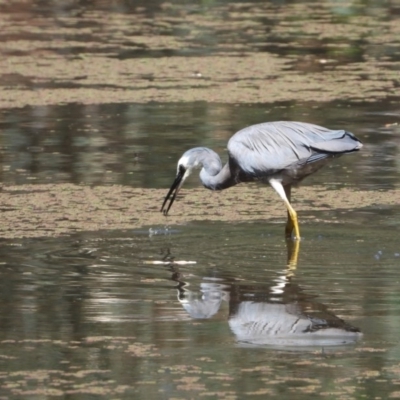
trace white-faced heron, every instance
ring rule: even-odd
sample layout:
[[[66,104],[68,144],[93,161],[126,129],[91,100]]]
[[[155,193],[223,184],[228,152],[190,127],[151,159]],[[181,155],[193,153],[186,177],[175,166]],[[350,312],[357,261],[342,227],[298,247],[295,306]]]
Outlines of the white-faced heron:
[[[292,184],[296,184],[328,163],[331,159],[347,153],[358,151],[362,148],[362,143],[351,133],[344,130],[332,130],[308,123],[279,121],[258,124],[240,130],[232,136],[227,145],[229,157],[228,162],[223,167],[220,158],[213,150],[203,147],[192,148],[184,153],[178,162],[176,178],[164,200],[161,210],[166,216],[170,209],[184,181],[196,167],[202,167],[200,174],[201,181],[205,187],[211,190],[222,190],[242,182],[260,181],[269,183],[276,191],[285,203],[288,213],[288,219],[285,231],[286,237],[291,237],[293,230],[295,239],[300,239],[300,235],[296,212],[290,204]],[[171,200],[166,208],[166,202]]]

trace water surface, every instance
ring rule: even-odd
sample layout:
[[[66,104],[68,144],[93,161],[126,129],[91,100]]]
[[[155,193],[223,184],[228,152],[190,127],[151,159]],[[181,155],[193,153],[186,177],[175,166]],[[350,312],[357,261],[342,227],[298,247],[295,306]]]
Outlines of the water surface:
[[[195,397],[202,394],[240,398],[262,393],[280,397],[296,393],[297,398],[308,398],[309,392],[339,396],[352,390],[354,394],[371,396],[369,385],[386,394],[396,391],[397,373],[400,363],[397,316],[400,310],[400,299],[398,295],[400,251],[396,228],[390,227],[377,212],[374,221],[364,227],[357,224],[338,225],[320,224],[309,226],[300,247],[297,265],[288,265],[287,243],[282,238],[282,227],[256,223],[229,224],[219,223],[194,223],[187,226],[145,229],[139,231],[83,233],[69,238],[2,241],[0,359],[3,396],[33,396],[69,394],[129,397]],[[329,338],[310,338],[308,331],[295,339],[282,334],[284,322],[288,315],[300,319],[304,316],[318,326],[331,325],[336,329]],[[278,333],[256,328],[268,318],[282,324]],[[154,261],[196,261],[196,264],[147,264]]]
[[[0,174],[2,185],[2,231],[0,251],[0,397],[6,399],[70,398],[74,399],[283,398],[399,398],[400,349],[399,344],[399,206],[395,198],[399,185],[399,2],[308,2],[304,1],[167,3],[156,0],[149,2],[8,2],[0,5],[0,90]],[[299,214],[302,238],[299,248],[283,239],[284,209],[274,214],[279,217],[250,220],[241,211],[241,197],[224,192],[217,208],[191,200],[189,207],[200,220],[168,225],[168,220],[132,229],[138,210],[121,215],[121,200],[134,205],[137,198],[130,198],[130,189],[142,189],[140,201],[147,202],[152,189],[167,189],[172,182],[179,157],[188,147],[211,146],[226,160],[226,142],[235,131],[252,124],[275,120],[299,120],[354,132],[366,145],[360,153],[340,158],[304,182],[303,208]],[[47,183],[53,184],[48,209],[32,202]],[[199,181],[193,177],[171,211],[177,212]],[[241,216],[224,222],[217,220],[220,206]],[[83,230],[76,220],[78,216],[106,229]],[[107,211],[117,217],[126,229],[109,229]],[[75,184],[71,202],[66,202],[61,184]],[[77,233],[54,229],[54,216]],[[265,210],[270,210],[280,199],[265,201]],[[27,238],[33,230],[49,237]],[[158,204],[144,209],[158,215]],[[318,199],[312,196],[313,185],[319,185]],[[5,223],[10,212],[17,215],[11,224]],[[86,212],[72,215],[84,203]],[[48,217],[39,224],[38,212]],[[110,189],[106,200],[98,194]]]
[[[192,147],[207,146],[216,150],[223,160],[227,159],[226,144],[232,134],[246,126],[261,122],[279,120],[294,120],[311,122],[335,129],[345,129],[357,135],[366,144],[360,154],[342,158],[306,180],[304,184],[316,182],[331,185],[355,185],[361,188],[387,189],[396,187],[400,170],[397,160],[399,127],[397,122],[400,112],[397,102],[388,101],[377,104],[367,102],[356,105],[344,102],[322,103],[288,103],[247,105],[237,106],[199,102],[180,104],[161,103],[144,105],[140,104],[69,105],[63,106],[31,107],[20,109],[3,110],[0,125],[2,129],[2,179],[5,184],[46,183],[61,183],[68,182],[87,185],[118,184],[150,188],[166,187],[170,185],[176,170],[176,163],[183,152]],[[198,178],[191,181],[198,186]]]

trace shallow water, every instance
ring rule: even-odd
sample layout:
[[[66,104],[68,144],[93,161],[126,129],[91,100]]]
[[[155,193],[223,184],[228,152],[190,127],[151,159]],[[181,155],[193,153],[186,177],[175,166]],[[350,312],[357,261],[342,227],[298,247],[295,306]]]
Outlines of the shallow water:
[[[168,226],[159,224],[136,229],[83,232],[64,237],[0,239],[0,399],[69,398],[73,399],[294,398],[372,399],[399,398],[400,346],[399,336],[400,282],[399,206],[394,200],[383,204],[343,199],[343,208],[334,208],[328,196],[320,201],[310,198],[311,207],[299,214],[302,237],[299,247],[283,239],[283,217],[265,221],[200,221]],[[307,2],[303,1],[205,2],[198,3],[141,1],[129,2],[0,2],[0,67],[0,175],[3,186],[20,185],[25,196],[27,184],[68,183],[107,187],[113,183],[136,188],[169,188],[181,153],[192,146],[210,146],[226,158],[226,142],[235,131],[254,123],[277,120],[299,120],[351,131],[366,144],[360,153],[340,158],[303,182],[306,188],[318,183],[321,193],[356,193],[361,190],[394,194],[399,185],[399,65],[398,2]],[[3,214],[17,210],[12,202],[15,187],[1,208]],[[50,213],[65,206],[62,194],[51,203]],[[40,228],[55,235],[50,219]],[[182,190],[199,186],[196,176]],[[37,210],[31,203],[28,215],[34,216]],[[231,206],[240,211],[240,201]],[[207,216],[215,211],[208,205]],[[63,223],[70,219],[57,215]]]
[[[301,242],[297,264],[288,265],[287,243],[282,238],[282,228],[279,224],[251,223],[232,224],[216,223],[195,223],[178,227],[156,227],[136,231],[83,233],[69,238],[2,241],[0,332],[1,395],[38,397],[67,394],[88,398],[97,395],[128,398],[132,396],[162,398],[209,396],[242,398],[256,393],[282,397],[295,393],[297,398],[309,398],[309,393],[350,396],[370,395],[371,388],[384,397],[396,392],[400,359],[397,317],[400,311],[399,280],[400,250],[397,227],[390,227],[377,211],[369,224],[359,225],[356,221],[345,225],[317,224],[307,226],[307,234]],[[295,332],[301,321],[321,326],[338,328],[329,335]],[[162,260],[176,262],[165,265],[148,263]],[[197,262],[193,264],[179,265],[183,260]]]
[[[175,173],[177,161],[182,153],[191,147],[206,146],[214,149],[226,160],[226,144],[232,134],[245,126],[266,121],[283,120],[295,120],[311,122],[332,128],[345,129],[357,135],[366,145],[360,154],[343,157],[306,180],[304,184],[320,183],[332,187],[347,185],[368,189],[386,189],[398,187],[400,168],[397,161],[400,143],[397,139],[400,127],[397,123],[400,113],[398,102],[390,100],[384,102],[355,104],[340,102],[318,104],[312,103],[260,104],[238,106],[198,102],[181,104],[135,104],[74,105],[37,107],[3,110],[0,125],[3,131],[1,152],[3,166],[2,181],[7,184],[42,183],[55,183],[68,182],[87,185],[120,184],[138,187],[156,188],[169,187]],[[194,185],[198,186],[198,179],[194,178],[187,183]]]
[[[176,226],[146,226],[139,230],[86,232],[69,237],[1,241],[0,292],[0,395],[6,398],[37,398],[69,395],[75,398],[195,398],[199,396],[234,398],[258,396],[309,398],[310,394],[344,398],[397,396],[400,353],[398,336],[400,247],[398,240],[398,205],[376,205],[346,210],[333,210],[328,207],[300,213],[302,237],[297,264],[289,254],[281,221],[227,223],[206,221]],[[380,104],[363,103],[349,107],[346,103],[315,105],[267,104],[237,107],[218,104],[172,104],[33,107],[3,112],[3,180],[4,184],[47,183],[120,184],[136,187],[168,187],[173,179],[177,157],[188,147],[205,144],[223,153],[230,134],[241,127],[268,119],[311,120],[322,125],[346,127],[366,143],[361,153],[341,158],[305,181],[304,186],[318,184],[332,190],[338,188],[384,190],[398,187],[397,103],[388,102]],[[153,264],[149,262],[193,260],[196,264]],[[198,185],[196,176],[185,190]],[[320,327],[331,334],[318,335]]]

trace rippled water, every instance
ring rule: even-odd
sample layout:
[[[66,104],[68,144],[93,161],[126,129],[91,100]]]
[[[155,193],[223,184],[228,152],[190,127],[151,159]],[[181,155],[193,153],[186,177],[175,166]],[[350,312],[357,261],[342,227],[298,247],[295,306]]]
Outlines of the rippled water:
[[[147,226],[138,230],[83,232],[71,236],[55,238],[0,240],[0,399],[72,398],[77,399],[278,398],[384,399],[399,398],[400,350],[400,278],[399,205],[375,205],[347,210],[317,210],[301,213],[300,222],[304,236],[298,246],[283,239],[283,224],[259,221],[231,223],[201,221],[178,226]],[[270,120],[299,120],[352,131],[366,144],[361,153],[339,159],[305,181],[305,186],[315,183],[332,190],[338,188],[385,190],[399,188],[399,97],[375,101],[373,87],[354,101],[318,102],[291,102],[244,104],[224,104],[208,102],[85,105],[76,103],[0,109],[0,174],[3,185],[34,183],[116,184],[149,188],[166,188],[171,184],[179,155],[188,148],[204,144],[223,154],[229,137],[244,126]],[[25,9],[19,2],[1,6],[2,18],[7,15],[7,34],[0,35],[6,55],[57,54],[78,57],[98,52],[115,59],[175,56],[269,51],[281,56],[302,55],[286,66],[305,75],[322,71],[327,58],[334,57],[337,66],[361,62],[374,56],[381,65],[399,60],[399,42],[385,43],[381,33],[394,28],[386,24],[387,8],[394,17],[399,9],[395,1],[390,4],[334,2],[311,16],[274,18],[277,11],[304,2],[275,1],[266,19],[259,13],[256,25],[234,25],[248,18],[254,3],[230,3],[230,29],[222,31],[225,2],[203,2],[201,6],[185,4],[185,16],[179,18],[179,8],[160,2],[82,2],[49,6],[32,0]],[[141,24],[157,34],[180,39],[159,49],[130,39],[133,19],[116,39],[114,28],[92,10],[101,10],[117,16],[138,12]],[[73,83],[39,76],[31,77],[14,74],[0,75],[0,87],[24,90],[77,88],[90,86],[90,77],[75,75]],[[335,31],[319,35],[315,28],[326,22],[343,28],[353,23],[370,42]],[[60,48],[46,29],[68,38]],[[202,15],[201,25],[184,25],[192,14]],[[217,12],[219,23],[213,26],[207,18],[211,9]],[[162,9],[166,10],[162,20],[151,19]],[[322,63],[309,62],[313,56],[321,57]],[[147,83],[153,76],[136,78]],[[37,23],[30,31],[29,18]],[[264,37],[273,24],[273,35]],[[198,185],[195,178],[186,187]],[[92,48],[84,48],[89,37]],[[33,49],[24,42],[35,41]]]
[[[317,210],[308,212],[318,221],[335,219],[339,224],[307,223],[296,260],[282,236],[282,224],[259,222],[230,224],[215,222],[192,223],[181,226],[151,226],[135,231],[108,231],[85,233],[63,238],[2,240],[0,274],[0,395],[6,398],[56,396],[120,398],[196,398],[200,396],[239,398],[264,395],[308,399],[310,393],[333,397],[380,396],[398,393],[397,378],[400,371],[400,350],[398,337],[400,245],[398,239],[398,206],[375,206],[353,211]],[[310,104],[294,107],[287,105],[259,105],[238,107],[195,103],[182,106],[168,104],[100,106],[90,110],[76,105],[53,107],[3,111],[3,181],[7,184],[34,182],[116,183],[135,186],[168,187],[174,174],[176,159],[188,147],[203,143],[223,153],[227,139],[233,131],[252,122],[277,118],[309,119],[326,126],[341,124],[356,133],[366,145],[361,153],[343,158],[306,180],[303,185],[324,184],[331,189],[344,186],[374,190],[398,188],[397,131],[398,106],[391,103],[376,105],[365,103],[349,108],[344,104],[327,104],[313,109]],[[101,120],[99,132],[90,128],[96,119]],[[194,260],[196,264],[178,264]],[[201,111],[211,113],[206,118]]]
[[[301,241],[297,264],[288,265],[287,243],[282,237],[282,227],[261,222],[235,224],[213,223],[195,223],[178,227],[154,227],[137,231],[83,233],[70,238],[3,241],[1,245],[2,261],[0,273],[1,297],[0,364],[4,372],[0,376],[3,395],[49,394],[110,395],[125,398],[132,396],[195,397],[200,393],[242,397],[256,393],[275,395],[296,394],[296,398],[308,398],[308,391],[338,396],[352,390],[361,395],[369,393],[369,385],[384,393],[395,391],[400,358],[397,316],[400,311],[399,281],[400,249],[397,227],[390,227],[377,211],[369,224],[316,224],[308,227],[308,236]],[[180,265],[183,260],[197,263]],[[163,261],[169,264],[151,264],[155,261]]]

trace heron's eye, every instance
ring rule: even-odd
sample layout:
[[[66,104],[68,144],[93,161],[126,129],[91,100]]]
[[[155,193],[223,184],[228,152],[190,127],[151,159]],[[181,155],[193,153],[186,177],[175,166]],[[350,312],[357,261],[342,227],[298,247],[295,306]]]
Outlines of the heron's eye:
[[[179,168],[179,174],[180,174],[184,175],[186,171],[185,167],[183,165],[179,165],[178,170]]]

